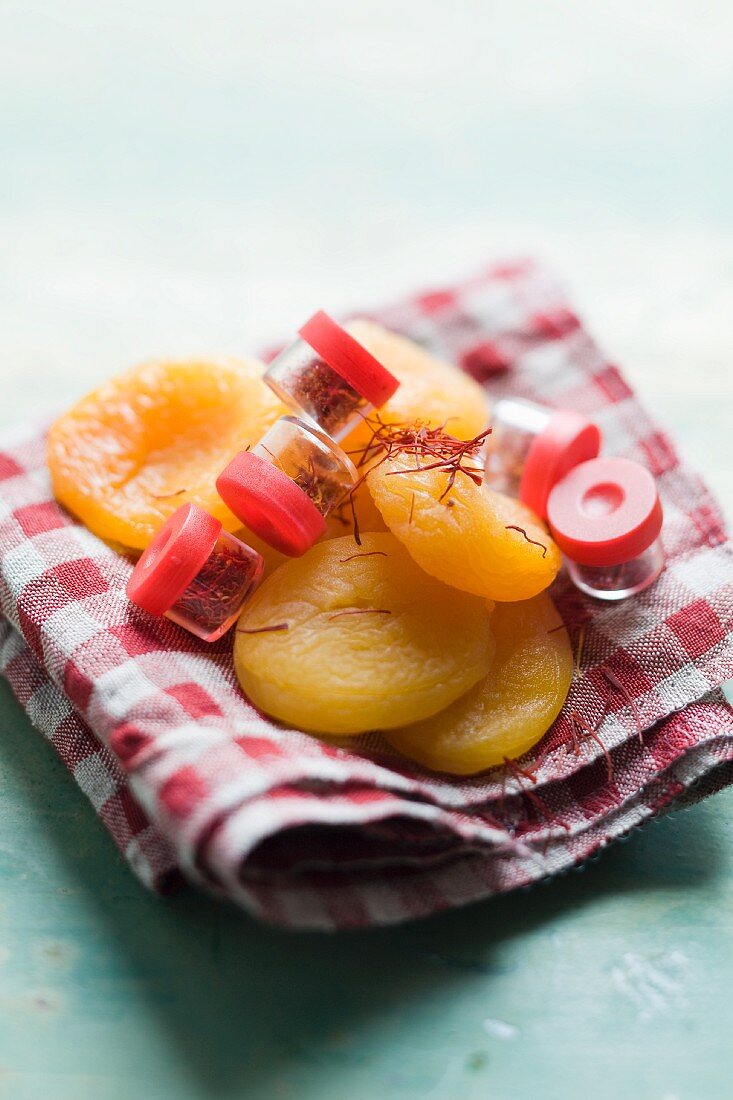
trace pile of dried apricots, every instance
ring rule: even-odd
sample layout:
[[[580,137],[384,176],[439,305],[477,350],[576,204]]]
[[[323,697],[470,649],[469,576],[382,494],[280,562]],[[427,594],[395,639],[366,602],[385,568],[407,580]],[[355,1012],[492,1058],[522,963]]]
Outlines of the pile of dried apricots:
[[[562,559],[543,522],[521,503],[481,484],[481,446],[491,417],[484,392],[472,379],[411,341],[362,319],[347,326],[350,334],[394,375],[400,385],[375,413],[365,415],[339,443],[360,472],[346,503],[329,517],[320,540],[300,556],[288,558],[244,526],[217,492],[217,478],[236,453],[252,446],[289,411],[264,378],[265,366],[256,360],[220,359],[148,362],[100,386],[54,423],[49,436],[48,465],[56,499],[98,536],[126,553],[145,551],[162,527],[185,504],[201,509],[264,557],[264,579],[244,604],[234,632],[233,660],[243,691],[265,714],[299,729],[340,738],[378,729],[402,755],[432,770],[469,775],[522,755],[543,736],[561,709],[572,679],[572,655],[567,633],[547,593]]]

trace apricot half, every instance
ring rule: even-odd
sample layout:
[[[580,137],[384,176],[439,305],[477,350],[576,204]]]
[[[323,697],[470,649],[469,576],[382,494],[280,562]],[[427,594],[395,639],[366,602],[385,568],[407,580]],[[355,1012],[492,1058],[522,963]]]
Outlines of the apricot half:
[[[364,319],[357,319],[345,325],[348,331],[397,377],[400,383],[398,390],[378,411],[381,422],[391,424],[421,422],[434,427],[445,425],[447,431],[461,440],[471,439],[484,429],[490,417],[485,393],[475,381],[456,367],[435,357],[418,344],[406,337],[390,331],[375,323]],[[368,441],[370,433],[367,425],[360,425],[348,438],[344,445],[348,450]]]
[[[382,424],[411,424],[417,421],[432,427],[445,426],[457,439],[472,439],[485,428],[490,415],[485,393],[477,383],[456,367],[432,355],[412,340],[365,319],[357,319],[345,325],[349,332],[381,361],[400,380],[399,390],[377,411]],[[354,505],[361,531],[378,531],[388,529],[363,482],[354,492]],[[367,423],[359,425],[344,441],[343,446],[360,466],[360,472],[365,473],[375,460],[376,456],[370,456],[370,462],[360,463],[365,448],[372,439],[373,427]],[[329,523],[329,533],[337,534],[351,526],[351,513],[346,506],[339,510],[341,525]]]
[[[97,388],[60,417],[51,428],[48,446],[48,460],[53,490],[58,500],[100,537],[130,548],[143,549],[163,522],[183,503],[193,502],[220,519],[228,531],[242,527],[216,494],[215,479],[234,454],[259,438],[285,409],[262,380],[263,366],[255,360],[220,358],[211,360],[151,361],[135,368]]]
[[[359,548],[349,536],[320,543],[301,558],[288,561],[266,580],[244,610],[238,622],[234,650],[235,669],[244,692],[264,712],[292,726],[313,732],[344,735],[401,725],[435,714],[486,675],[494,652],[487,602],[447,587],[421,571],[401,544],[388,533],[367,533]]]
[[[387,733],[387,739],[403,755],[433,770],[460,775],[473,774],[524,754],[544,735],[562,708],[572,680],[573,660],[569,638],[548,595],[540,595],[529,601],[497,605],[491,620],[497,648],[494,662],[487,676],[437,716]]]
[[[396,453],[369,472],[367,483],[373,498],[389,528],[425,571],[456,588],[498,601],[513,601],[527,599],[548,588],[562,565],[559,551],[542,524],[530,510],[515,500],[476,484],[465,474],[459,471],[451,488],[448,471],[444,468],[424,469],[415,468],[415,455]],[[422,462],[423,466],[432,465],[432,459],[428,455]]]

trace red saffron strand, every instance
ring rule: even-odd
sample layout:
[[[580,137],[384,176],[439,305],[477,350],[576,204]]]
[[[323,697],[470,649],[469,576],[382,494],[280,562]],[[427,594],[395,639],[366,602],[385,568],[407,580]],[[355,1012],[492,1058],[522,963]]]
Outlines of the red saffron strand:
[[[358,546],[362,545],[354,498],[355,487],[349,495],[349,499],[352,517],[353,531],[354,540]]]
[[[509,530],[513,530],[521,533],[527,542],[542,549],[542,559],[546,557],[548,547],[544,544],[536,540],[531,539],[528,535],[525,529],[517,525],[506,525],[505,529]]]
[[[183,488],[174,492],[165,494],[156,494],[150,493],[151,500],[152,499],[161,501],[175,498],[186,493],[188,489]]]
[[[535,775],[542,769],[546,761],[550,751],[549,740],[542,748],[534,763],[533,768]]]
[[[521,781],[523,775],[526,779],[526,774],[521,770],[513,759],[505,757],[503,763],[515,779],[519,789],[519,793],[526,797],[537,813],[549,823],[553,822],[552,818],[549,814],[547,808],[536,792],[525,788]],[[558,822],[564,826],[564,823]]]
[[[605,758],[608,778],[609,783],[613,780],[614,771],[612,758],[609,750],[600,737],[598,731],[586,723],[577,710],[573,710],[569,716],[570,720],[574,725],[582,734],[584,740],[589,738],[595,741],[601,749]]]
[[[580,753],[580,742],[578,736],[578,731],[577,726],[571,715],[569,724],[570,734],[570,738],[563,741],[563,745],[566,757],[571,752],[577,757]]]
[[[368,614],[392,615],[391,611],[387,609],[363,608],[355,608],[353,609],[345,609],[329,616],[329,621],[345,616]]]
[[[289,623],[282,623],[265,626],[258,628],[244,628],[238,627],[235,633],[250,634],[256,634],[268,632],[274,632],[287,631],[289,628]]]
[[[580,627],[577,646],[574,663],[574,669],[578,676],[582,677],[582,659],[586,634],[586,625],[584,624]]]
[[[432,428],[422,422],[394,424],[385,424],[378,415],[372,421],[366,420],[372,430],[372,438],[362,450],[358,464],[363,466],[373,453],[384,452],[389,458],[394,454],[404,454],[419,459],[428,455],[437,461],[416,467],[424,471],[440,468],[450,471],[463,472],[479,485],[483,478],[483,470],[478,467],[464,465],[465,460],[478,454],[484,441],[490,433],[490,428],[468,441],[460,440],[446,433],[443,426]],[[409,471],[390,471],[395,474]]]
[[[643,726],[640,714],[636,703],[632,696],[614,673],[603,665],[600,670],[608,681],[623,697],[627,703],[633,715],[637,729],[639,741],[643,744]]]
[[[339,559],[339,563],[346,563],[358,558],[363,558],[371,556],[388,556],[386,552],[382,551],[373,551],[371,552],[355,553],[343,559]]]

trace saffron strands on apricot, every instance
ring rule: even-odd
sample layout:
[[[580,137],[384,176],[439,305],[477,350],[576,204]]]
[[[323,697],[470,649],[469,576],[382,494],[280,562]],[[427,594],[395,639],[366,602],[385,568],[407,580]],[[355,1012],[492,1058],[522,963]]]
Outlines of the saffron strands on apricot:
[[[366,421],[372,432],[372,439],[362,448],[351,455],[357,455],[356,465],[362,467],[378,456],[383,460],[396,454],[410,455],[416,458],[415,468],[422,470],[444,469],[454,478],[460,472],[469,477],[479,486],[483,480],[483,469],[479,466],[465,465],[466,461],[478,455],[485,440],[491,432],[490,427],[468,441],[458,439],[445,432],[444,427],[432,428],[418,422],[414,424],[386,424],[377,416]],[[393,471],[387,476],[398,476],[405,471]],[[434,459],[424,463],[422,459]]]
[[[477,456],[491,431],[490,427],[467,441],[458,439],[445,432],[445,425],[434,428],[419,422],[412,424],[385,424],[377,413],[363,421],[373,431],[370,440],[362,447],[349,453],[358,467],[370,466],[349,493],[355,541],[361,544],[354,500],[354,495],[371,471],[397,454],[413,456],[415,460],[414,468],[423,471],[442,469],[448,474],[447,484],[440,498],[442,500],[449,494],[459,473],[469,477],[477,486],[482,484],[484,472],[481,466],[469,464],[469,460]],[[388,476],[398,476],[409,471],[397,470],[389,472]],[[412,496],[409,522],[411,522],[414,506],[414,494]]]

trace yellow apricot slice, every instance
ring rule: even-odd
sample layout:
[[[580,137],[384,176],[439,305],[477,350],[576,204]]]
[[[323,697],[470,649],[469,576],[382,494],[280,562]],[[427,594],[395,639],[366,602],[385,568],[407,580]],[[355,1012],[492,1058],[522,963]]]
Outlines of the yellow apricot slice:
[[[544,735],[562,708],[572,680],[573,659],[568,636],[550,598],[544,594],[527,601],[496,605],[491,621],[496,643],[496,656],[488,675],[440,714],[409,726],[389,731],[386,738],[402,754],[430,769],[458,775],[472,774],[523,755]]]
[[[400,381],[399,390],[377,411],[382,424],[411,424],[417,421],[435,428],[445,424],[452,435],[462,439],[471,439],[484,429],[488,421],[489,411],[485,393],[475,381],[454,366],[433,356],[415,342],[366,319],[357,319],[345,325],[349,332],[375,355]],[[388,528],[363,483],[354,492],[354,503],[360,531],[382,531]],[[372,437],[372,429],[369,424],[362,424],[349,435],[342,445],[358,463],[365,449]],[[346,526],[337,517],[336,522],[329,523],[329,538],[342,533]],[[351,515],[349,508],[342,506],[338,515],[350,525]],[[365,473],[376,460],[376,456],[370,456],[370,461],[360,465],[360,473]]]
[[[220,358],[210,360],[149,361],[113,379],[82,399],[51,426],[48,447],[48,462],[54,492],[58,500],[100,537],[132,548],[143,549],[163,522],[182,504],[191,501],[219,518],[229,532],[242,526],[219,499],[214,480],[237,451],[256,441],[285,409],[262,380],[263,366],[258,361]]]
[[[484,429],[490,419],[486,394],[475,381],[456,367],[435,357],[409,338],[394,333],[373,322],[358,318],[346,325],[347,330],[398,378],[400,386],[393,396],[379,410],[379,416],[383,423],[391,424],[421,422],[433,427],[445,426],[452,435],[463,440],[471,439]],[[348,449],[357,448],[368,442],[370,433],[367,425],[360,425],[348,438],[344,446]]]
[[[438,712],[486,675],[493,655],[490,612],[484,600],[452,590],[421,571],[398,541],[388,533],[367,533],[358,548],[350,536],[321,542],[300,558],[289,561],[265,581],[244,610],[238,623],[234,648],[234,665],[244,693],[264,712],[292,726],[314,732],[345,735],[412,722]]]
[[[527,599],[547,588],[556,576],[561,564],[560,552],[537,517],[518,501],[474,483],[466,474],[459,472],[450,489],[447,469],[415,469],[415,456],[397,453],[372,470],[367,481],[371,494],[389,528],[426,572],[457,588],[495,600],[512,601]],[[421,461],[425,467],[433,461],[429,456]]]

